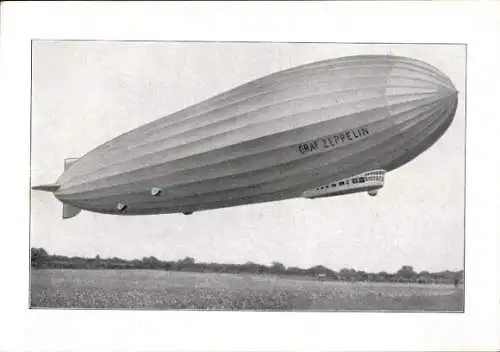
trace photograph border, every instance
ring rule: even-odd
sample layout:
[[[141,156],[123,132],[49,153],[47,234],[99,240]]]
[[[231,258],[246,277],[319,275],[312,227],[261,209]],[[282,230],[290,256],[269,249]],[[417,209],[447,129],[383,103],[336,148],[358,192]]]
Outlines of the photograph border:
[[[467,104],[468,93],[467,83],[468,71],[468,43],[462,42],[445,42],[441,43],[433,42],[353,42],[333,41],[329,42],[301,41],[246,41],[204,40],[163,40],[157,39],[153,40],[129,39],[81,39],[32,38],[30,44],[30,119],[29,124],[30,132],[29,137],[30,141],[29,156],[29,215],[28,226],[29,246],[28,251],[29,275],[28,308],[32,310],[85,311],[121,311],[190,312],[238,312],[269,313],[350,313],[355,314],[359,313],[378,314],[390,313],[419,314],[466,314],[466,298],[467,294],[466,281],[466,240],[467,188]],[[32,180],[32,128],[33,80],[33,46],[35,42],[68,42],[127,43],[131,42],[136,43],[188,43],[259,44],[313,44],[364,45],[416,45],[439,46],[463,46],[465,51],[464,84],[465,91],[458,94],[464,94],[464,120],[463,141],[464,145],[463,166],[464,175],[463,186],[464,207],[462,211],[463,219],[463,233],[462,268],[463,272],[462,281],[463,285],[462,302],[463,309],[455,311],[425,310],[386,310],[382,309],[352,310],[345,309],[327,310],[310,310],[306,309],[294,310],[277,310],[255,309],[236,310],[226,309],[180,309],[172,308],[166,309],[144,308],[88,308],[66,307],[33,307],[31,303],[32,269],[31,263],[32,211],[32,198],[31,194]]]

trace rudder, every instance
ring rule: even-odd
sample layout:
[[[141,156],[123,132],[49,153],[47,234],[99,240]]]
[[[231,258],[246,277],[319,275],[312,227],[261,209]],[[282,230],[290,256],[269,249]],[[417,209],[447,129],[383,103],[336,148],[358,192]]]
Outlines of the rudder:
[[[81,212],[81,209],[71,205],[67,204],[63,204],[63,219],[66,219],[71,218],[77,215]],[[75,162],[79,160],[79,158],[68,158],[64,160],[64,171],[67,171]]]
[[[71,218],[77,215],[81,212],[81,209],[71,205],[67,204],[63,204],[63,219],[66,219]]]
[[[79,158],[68,158],[64,160],[64,171],[68,170],[75,162],[79,160]]]

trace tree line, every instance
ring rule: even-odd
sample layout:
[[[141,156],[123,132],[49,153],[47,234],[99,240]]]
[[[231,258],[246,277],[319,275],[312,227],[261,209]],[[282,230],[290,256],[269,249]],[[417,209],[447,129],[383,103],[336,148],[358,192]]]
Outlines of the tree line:
[[[463,270],[457,271],[450,271],[430,272],[426,271],[416,272],[412,266],[404,265],[395,273],[382,272],[372,273],[345,267],[337,272],[322,265],[317,265],[306,269],[292,266],[288,267],[279,262],[274,262],[270,265],[258,264],[250,261],[243,264],[211,263],[196,262],[194,258],[188,257],[174,261],[163,261],[151,256],[140,259],[128,260],[116,257],[110,258],[101,258],[98,254],[95,258],[75,257],[70,257],[59,255],[52,255],[42,248],[31,248],[31,267],[35,269],[142,269],[218,273],[231,273],[236,274],[241,273],[313,277],[320,280],[391,282],[436,283],[459,284],[463,279]]]

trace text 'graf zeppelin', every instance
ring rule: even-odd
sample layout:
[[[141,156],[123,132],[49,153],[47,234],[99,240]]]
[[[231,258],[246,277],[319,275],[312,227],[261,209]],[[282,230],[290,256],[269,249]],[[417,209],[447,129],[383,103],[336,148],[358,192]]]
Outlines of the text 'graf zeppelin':
[[[349,141],[353,141],[364,137],[370,134],[368,128],[363,127],[359,128],[350,130],[329,136],[324,137],[311,141],[299,144],[298,147],[299,151],[303,154],[321,149],[326,149],[335,147],[335,146],[343,144]]]

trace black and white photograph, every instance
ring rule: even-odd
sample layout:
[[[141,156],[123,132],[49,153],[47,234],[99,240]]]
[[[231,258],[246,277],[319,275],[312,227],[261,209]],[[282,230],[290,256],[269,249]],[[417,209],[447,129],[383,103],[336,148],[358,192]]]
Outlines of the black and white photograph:
[[[31,192],[30,247],[31,255],[30,308],[186,310],[464,312],[464,270],[466,74],[466,46],[453,44],[369,44],[342,43],[37,40],[32,41]]]
[[[0,351],[230,351],[382,351],[499,351],[500,322],[500,185],[498,95],[500,88],[500,10],[497,2],[451,1],[299,1],[37,2],[0,2],[0,87],[2,208],[0,318]]]

